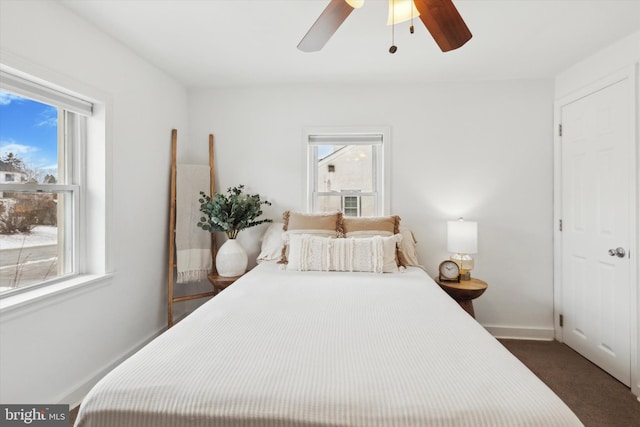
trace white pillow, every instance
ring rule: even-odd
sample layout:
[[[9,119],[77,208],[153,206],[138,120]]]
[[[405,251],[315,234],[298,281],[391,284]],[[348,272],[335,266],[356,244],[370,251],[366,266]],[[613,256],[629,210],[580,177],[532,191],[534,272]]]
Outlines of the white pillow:
[[[287,270],[312,271],[353,271],[382,273],[399,271],[396,261],[396,244],[402,240],[401,234],[386,237],[380,236],[374,236],[367,238],[331,238],[302,234],[302,235],[288,235],[289,252]]]
[[[288,250],[286,270],[309,270],[308,265],[313,263],[313,270],[329,270],[321,266],[326,265],[328,245],[330,237],[321,237],[308,234],[291,234],[285,233],[285,240]]]
[[[257,264],[266,261],[280,260],[284,246],[283,233],[283,229],[284,223],[280,222],[274,222],[269,225],[262,238],[261,251],[256,260]]]

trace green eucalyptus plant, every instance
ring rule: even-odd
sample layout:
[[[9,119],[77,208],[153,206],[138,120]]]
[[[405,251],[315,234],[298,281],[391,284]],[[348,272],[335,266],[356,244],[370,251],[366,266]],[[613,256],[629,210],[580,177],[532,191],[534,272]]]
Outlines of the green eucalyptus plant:
[[[235,239],[240,231],[244,229],[268,222],[272,222],[272,219],[265,219],[255,220],[263,213],[261,209],[261,205],[271,205],[271,203],[265,200],[263,202],[258,194],[252,195],[244,193],[244,184],[228,189],[226,195],[215,192],[213,198],[200,191],[200,210],[204,215],[196,225],[206,231],[213,232],[225,232],[229,239]]]

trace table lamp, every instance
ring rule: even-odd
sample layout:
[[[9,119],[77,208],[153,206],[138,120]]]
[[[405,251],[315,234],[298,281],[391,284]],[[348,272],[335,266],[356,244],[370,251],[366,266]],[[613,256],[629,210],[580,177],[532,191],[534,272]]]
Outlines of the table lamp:
[[[460,276],[461,280],[471,280],[470,272],[474,266],[474,259],[468,254],[473,254],[477,253],[477,222],[473,221],[464,221],[462,217],[455,221],[448,221],[447,224],[447,248],[448,252],[455,253],[449,258],[458,264],[460,271]]]

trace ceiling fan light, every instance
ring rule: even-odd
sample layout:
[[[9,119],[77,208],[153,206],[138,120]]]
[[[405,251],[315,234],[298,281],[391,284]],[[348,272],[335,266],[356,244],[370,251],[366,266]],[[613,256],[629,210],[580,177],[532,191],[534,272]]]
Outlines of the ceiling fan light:
[[[355,9],[362,7],[363,3],[364,5],[364,0],[345,0],[346,3]]]
[[[387,25],[397,24],[417,17],[421,14],[419,12],[416,8],[413,0],[389,0],[389,4]]]

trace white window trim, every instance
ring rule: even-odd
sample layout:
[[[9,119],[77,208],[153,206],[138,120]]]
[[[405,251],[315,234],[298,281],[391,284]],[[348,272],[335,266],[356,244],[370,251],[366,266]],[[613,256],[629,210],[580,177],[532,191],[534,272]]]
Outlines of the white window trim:
[[[45,69],[9,52],[0,50],[4,63],[0,64],[0,70],[32,81],[40,86],[49,87],[55,90],[68,93],[72,97],[78,97],[80,93],[88,103],[92,103],[92,117],[87,119],[87,138],[90,142],[81,154],[86,162],[84,170],[91,170],[91,174],[86,175],[82,191],[90,190],[92,194],[90,198],[82,197],[83,205],[79,207],[84,212],[79,221],[80,233],[83,237],[77,247],[87,255],[79,265],[78,275],[45,286],[28,289],[23,292],[12,294],[0,299],[0,312],[4,318],[9,313],[19,314],[32,305],[51,302],[67,295],[74,295],[88,286],[110,283],[114,271],[111,233],[113,213],[112,208],[112,158],[111,145],[107,143],[108,129],[112,129],[112,119],[105,114],[112,109],[113,101],[110,95],[99,90],[94,85],[88,85],[49,69]],[[41,78],[34,75],[45,76]]]
[[[41,84],[32,79],[25,78],[9,72],[0,69],[0,89],[6,90],[12,92],[18,92],[25,97],[49,104],[53,104],[75,113],[86,116],[92,116],[93,104],[90,102],[73,95],[68,94],[64,92]]]
[[[23,308],[35,303],[46,301],[52,298],[59,298],[73,291],[75,291],[90,285],[101,284],[112,277],[113,273],[107,273],[103,274],[83,274],[45,286],[38,287],[8,296],[0,300],[0,311],[3,319],[7,320],[6,315],[12,312]]]
[[[391,211],[390,192],[390,175],[391,131],[389,126],[350,126],[346,127],[332,126],[312,126],[303,128],[303,143],[305,147],[303,151],[305,157],[303,164],[307,165],[305,188],[303,192],[304,198],[303,206],[304,204],[307,213],[313,212],[313,196],[317,159],[312,155],[313,146],[318,144],[311,143],[312,139],[324,136],[328,137],[344,135],[382,135],[382,156],[376,159],[379,175],[383,179],[376,181],[375,184],[380,195],[381,205],[377,207],[378,215],[389,215]],[[369,193],[357,192],[359,196],[371,194]],[[369,142],[363,142],[364,144],[369,145]]]

